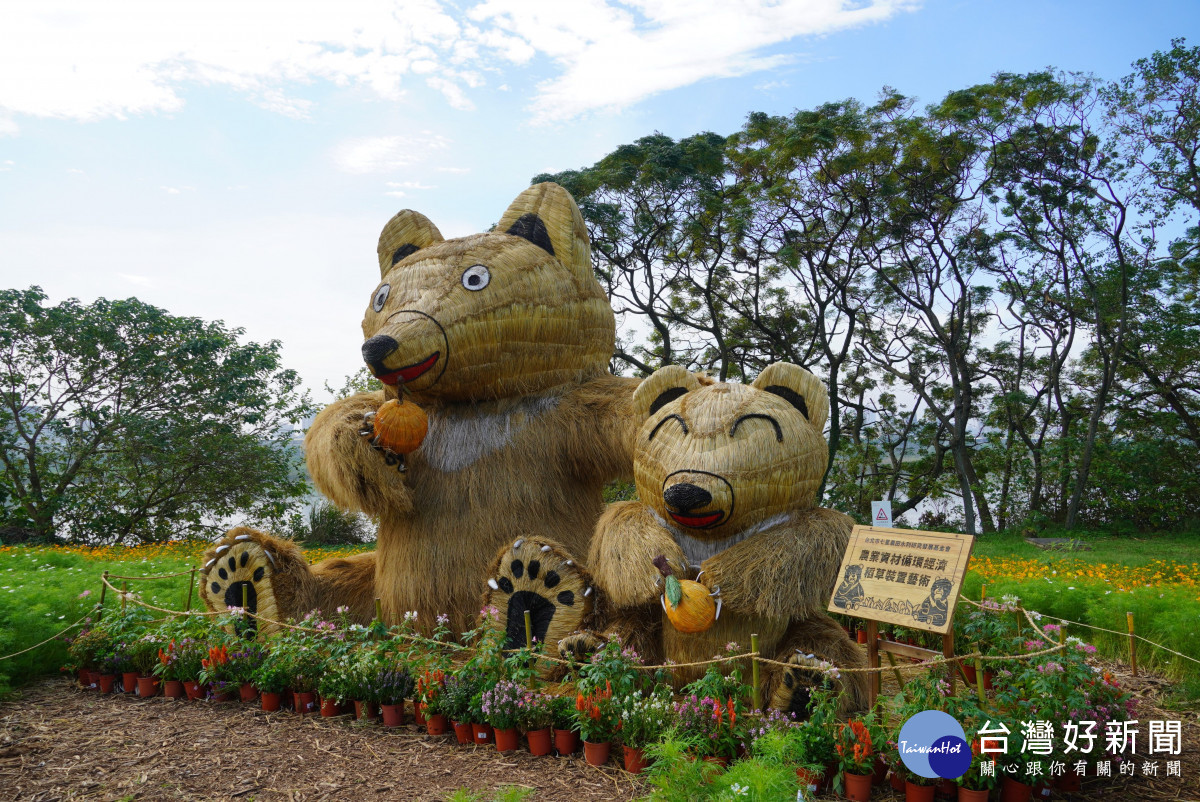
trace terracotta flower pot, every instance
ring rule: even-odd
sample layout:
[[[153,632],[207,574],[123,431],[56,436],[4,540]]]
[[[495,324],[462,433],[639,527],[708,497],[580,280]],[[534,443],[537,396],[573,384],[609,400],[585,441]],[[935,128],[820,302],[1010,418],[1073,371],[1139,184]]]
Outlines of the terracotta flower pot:
[[[593,743],[585,740],[583,743],[585,759],[589,765],[597,766],[601,766],[607,763],[609,759],[611,746],[610,742]]]
[[[80,687],[86,688],[90,682],[90,671],[80,667],[77,671],[77,680]]]
[[[258,692],[252,683],[242,683],[239,688],[239,695],[241,703],[249,703],[254,702],[257,698]]]
[[[867,644],[867,634],[866,630],[859,629],[856,633],[856,639],[857,643],[862,644]]]
[[[380,715],[376,703],[355,700],[354,705],[354,715],[356,720],[364,720],[371,721],[379,719]]]
[[[729,761],[728,757],[708,755],[703,758],[704,761],[724,768],[728,766]]]
[[[1043,782],[1033,786],[1031,797],[1035,800],[1047,800],[1051,798],[1052,794],[1052,789],[1050,784]]]
[[[264,692],[260,695],[261,703],[261,709],[265,712],[275,712],[280,710],[282,705],[282,694],[278,693]]]
[[[1079,793],[1082,789],[1082,777],[1073,771],[1071,771],[1057,778],[1055,784],[1056,788],[1065,793]]]
[[[818,794],[823,784],[823,774],[813,772],[804,768],[796,768],[796,774],[799,782],[802,788],[807,790],[811,794]]]
[[[473,742],[477,745],[483,745],[491,743],[493,739],[493,730],[491,726],[486,724],[481,724],[472,722]]]
[[[168,680],[164,682],[163,691],[165,698],[180,699],[185,697],[185,689],[182,681],[174,680]]]
[[[881,754],[876,753],[876,760],[872,780],[874,786],[881,786],[886,783],[889,769],[888,764]]]
[[[844,777],[844,790],[846,798],[858,802],[869,802],[871,796],[872,784],[872,775],[861,775],[845,772]]]
[[[569,755],[578,750],[580,741],[578,735],[574,730],[564,729],[554,729],[554,739],[556,752],[560,755]]]
[[[322,698],[320,706],[320,715],[323,717],[334,717],[339,715],[339,705],[336,700],[329,698]]]
[[[648,764],[643,748],[626,746],[623,746],[624,760],[625,770],[633,774],[640,774]]]
[[[236,690],[228,689],[218,692],[213,692],[210,687],[210,701],[217,703],[224,703],[233,702],[236,697]]]
[[[402,701],[400,704],[381,704],[380,709],[383,727],[396,727],[404,725],[405,711],[405,706]]]
[[[958,792],[958,802],[988,802],[989,792],[987,789],[979,790],[975,790],[964,788],[959,785]]]
[[[473,741],[473,733],[471,724],[468,722],[462,722],[454,721],[452,725],[459,745],[470,745]]]
[[[890,786],[894,791],[901,792],[905,791],[905,784],[906,780],[902,772],[893,770],[889,773],[888,778]]]
[[[935,797],[942,799],[948,799],[952,800],[956,798],[958,785],[954,780],[943,778],[938,781],[935,785]]]
[[[295,699],[294,703],[296,712],[302,715],[315,712],[317,709],[315,692],[294,692]]]
[[[448,728],[448,722],[444,714],[440,713],[426,717],[426,725],[427,733],[431,736],[440,736],[445,734]]]
[[[983,686],[985,690],[989,690],[993,689],[993,682],[994,676],[993,672],[985,670],[983,680]]]
[[[1001,786],[1001,802],[1030,802],[1032,794],[1032,787],[1023,783],[1017,781],[1009,777],[1004,777]]]
[[[918,785],[910,781],[905,781],[905,796],[906,802],[932,802],[934,798],[935,786],[931,785],[926,786]]]
[[[152,697],[157,695],[159,682],[157,678],[152,676],[143,677],[139,676],[137,679],[138,696],[144,698]]]
[[[101,694],[112,694],[116,678],[115,674],[101,674],[98,679],[98,689]]]
[[[423,704],[414,700],[414,723],[418,726],[425,726],[424,706]]]
[[[974,686],[977,680],[977,673],[975,667],[965,662],[961,662],[963,672],[968,683]]]
[[[88,671],[87,682],[87,687],[92,690],[98,689],[100,676],[99,672],[93,671]]]
[[[518,731],[514,728],[507,728],[503,729],[497,728],[494,731],[496,748],[500,752],[511,752],[516,750],[519,745],[519,736]]]
[[[138,676],[136,672],[124,672],[122,675],[122,688],[124,693],[136,693],[137,689],[137,682]]]
[[[549,727],[541,729],[530,731],[526,733],[527,742],[531,753],[535,756],[543,756],[549,754],[552,748],[552,742],[551,731]]]
[[[206,689],[195,680],[190,680],[183,683],[186,697],[190,700],[198,700],[204,697]]]

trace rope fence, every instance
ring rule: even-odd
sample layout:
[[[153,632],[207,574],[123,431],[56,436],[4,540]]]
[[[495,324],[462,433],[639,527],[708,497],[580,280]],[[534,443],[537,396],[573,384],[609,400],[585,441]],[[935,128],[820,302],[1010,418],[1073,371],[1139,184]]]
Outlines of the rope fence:
[[[757,650],[699,661],[635,666],[639,670],[653,671],[700,667],[733,661],[750,659],[758,664],[832,674],[854,673],[881,674],[886,671],[927,669],[969,661],[1015,661],[1031,659],[1063,650],[1067,646],[1062,643],[1041,650],[1013,655],[985,655],[978,651],[950,657],[939,655],[930,659],[901,665],[870,667],[842,667],[826,663],[817,665],[798,662],[783,662],[765,657]],[[1035,632],[1042,633],[1040,618],[1136,640],[1185,660],[1200,664],[1197,658],[1184,654],[1132,632],[1123,632],[1081,622],[1046,615],[1014,605],[992,606],[962,596],[961,600],[977,608],[997,613],[1020,611]],[[138,576],[113,575],[106,572],[100,577],[105,589],[110,589],[124,602],[130,602],[167,616],[159,621],[182,616],[212,617],[222,615],[224,611],[196,610],[176,610],[151,604],[127,589],[114,586],[110,580],[145,581],[195,575],[197,568],[162,574]],[[0,656],[0,662],[30,652],[55,640],[83,623],[92,615],[102,610],[102,600],[78,620],[44,641],[8,655]],[[470,650],[468,646],[409,633],[393,633],[404,640],[459,652]],[[278,628],[319,634],[323,631],[310,626],[274,620],[249,611],[242,611],[241,615]],[[576,665],[579,661],[547,655],[537,655],[536,660],[567,666]]]

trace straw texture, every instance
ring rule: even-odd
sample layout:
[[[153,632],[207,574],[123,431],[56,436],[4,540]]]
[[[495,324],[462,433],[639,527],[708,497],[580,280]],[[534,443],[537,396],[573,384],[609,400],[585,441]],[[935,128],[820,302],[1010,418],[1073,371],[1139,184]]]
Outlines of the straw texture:
[[[863,663],[862,655],[843,630],[824,613],[853,523],[846,515],[814,506],[815,493],[828,459],[822,428],[829,408],[823,384],[809,372],[784,362],[767,368],[751,386],[709,383],[677,367],[664,368],[646,379],[633,395],[633,410],[642,422],[635,444],[635,477],[640,501],[612,505],[599,520],[587,561],[601,595],[593,625],[606,634],[639,643],[639,652],[653,661],[684,663],[710,658],[731,641],[745,642],[750,633],[758,633],[761,654],[784,663],[800,649],[849,668]],[[687,562],[709,588],[720,588],[722,615],[710,630],[693,634],[678,633],[660,612],[661,576],[650,560],[661,553],[675,566]],[[767,697],[784,710],[807,699],[805,690],[819,675],[775,669],[766,676]],[[850,691],[847,704],[852,707],[865,700],[865,682],[858,674],[840,680]],[[677,671],[680,684],[700,675],[697,669]],[[647,620],[654,618],[653,635],[647,632]]]

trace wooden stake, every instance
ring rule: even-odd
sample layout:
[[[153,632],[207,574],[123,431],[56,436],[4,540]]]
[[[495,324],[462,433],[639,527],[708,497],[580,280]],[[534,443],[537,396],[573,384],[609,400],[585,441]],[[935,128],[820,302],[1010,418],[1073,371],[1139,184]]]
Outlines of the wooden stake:
[[[1134,613],[1131,611],[1127,613],[1127,621],[1129,648],[1130,663],[1133,676],[1138,677],[1138,671],[1135,635]]]
[[[107,587],[108,585],[107,580],[109,573],[107,570],[103,572],[103,579],[99,604],[96,616],[98,622],[101,620]]]
[[[374,600],[375,614],[375,620],[378,622],[382,622],[382,613],[381,598],[377,596]]]
[[[947,659],[953,658],[955,654],[955,643],[953,631],[953,626],[942,636],[943,656]],[[950,695],[952,696],[956,694],[957,673],[954,669],[949,672]],[[957,662],[953,664],[957,669],[961,670],[961,663]]]
[[[123,581],[122,585],[122,589],[121,606],[122,614],[124,614],[126,610],[126,606],[128,590],[128,585],[127,581]]]
[[[881,668],[878,646],[878,622],[872,619],[868,619],[867,626],[867,644],[868,668]],[[869,692],[868,703],[868,710],[874,709],[881,689],[881,676],[879,672],[872,672],[868,684]]]
[[[976,671],[976,685],[977,695],[982,709],[986,704],[986,696],[984,688],[984,670],[982,661],[978,656],[974,660]],[[978,652],[978,644],[973,644],[972,650]]]
[[[524,612],[524,621],[526,637],[526,647],[532,651],[533,646],[533,642],[531,618],[531,611],[527,609]]]
[[[190,611],[194,589],[196,585],[196,577],[197,567],[193,566],[191,570],[191,580],[188,589],[187,601],[184,609]]]
[[[754,709],[758,710],[762,709],[761,697],[760,674],[760,665],[757,657],[752,658],[752,666],[751,670],[752,678],[752,704]],[[750,637],[751,651],[757,653],[759,646],[759,635],[753,632]]]
[[[986,593],[987,587],[986,583],[981,585],[981,592],[980,601],[982,602],[986,597]]]
[[[902,676],[897,667],[896,661],[892,653],[890,652],[886,652],[889,663],[892,669],[899,688],[902,694],[905,683]]]

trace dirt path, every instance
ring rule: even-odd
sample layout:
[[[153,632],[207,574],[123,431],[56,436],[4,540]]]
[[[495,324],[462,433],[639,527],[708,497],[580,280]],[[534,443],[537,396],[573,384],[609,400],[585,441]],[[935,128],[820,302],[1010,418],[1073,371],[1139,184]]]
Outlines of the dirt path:
[[[534,757],[525,751],[499,756],[493,747],[457,747],[452,737],[432,738],[412,726],[391,730],[349,722],[348,717],[329,719],[283,713],[265,714],[249,705],[191,703],[74,691],[66,680],[52,678],[25,689],[18,698],[0,706],[0,799],[46,802],[59,799],[170,800],[443,800],[458,788],[482,790],[514,785],[534,788],[533,800],[556,802],[591,802],[595,800],[631,800],[646,793],[629,775],[613,767],[598,769],[586,765],[581,758]]]
[[[43,679],[0,707],[0,800],[47,802],[54,800],[318,800],[444,800],[458,788],[485,791],[512,785],[533,788],[534,802],[628,802],[648,793],[641,782],[612,765],[601,770],[586,765],[581,758],[534,757],[525,751],[499,756],[493,747],[457,747],[451,737],[431,738],[411,725],[393,730],[350,722],[348,718],[299,717],[289,713],[264,714],[253,705],[192,703],[78,691],[66,679]],[[1183,721],[1183,777],[1088,779],[1076,800],[1200,801],[1200,719],[1195,711],[1163,711],[1156,703],[1165,681],[1125,675],[1119,678],[1138,698],[1144,738],[1147,719],[1175,719]],[[904,797],[884,787],[874,789],[875,802],[896,802]]]

